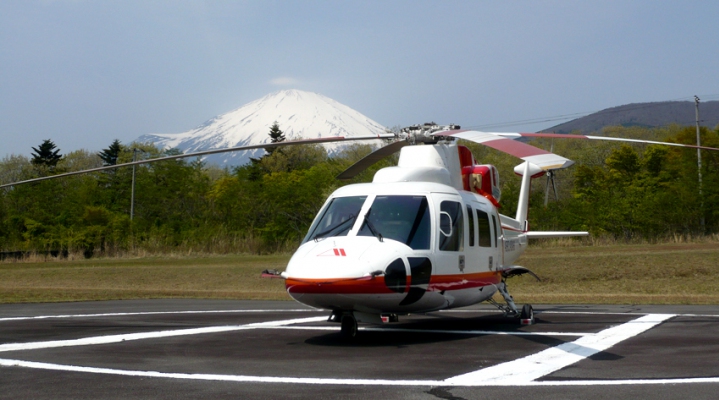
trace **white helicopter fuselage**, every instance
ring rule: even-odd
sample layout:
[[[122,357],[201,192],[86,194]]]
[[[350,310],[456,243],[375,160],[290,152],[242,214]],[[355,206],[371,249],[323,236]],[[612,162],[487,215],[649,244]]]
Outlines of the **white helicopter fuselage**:
[[[357,315],[406,314],[466,306],[490,299],[497,291],[502,281],[502,272],[515,261],[527,246],[527,237],[520,228],[521,222],[499,214],[496,204],[485,196],[463,189],[458,147],[454,145],[409,146],[403,149],[398,166],[383,169],[376,174],[373,183],[348,185],[337,190],[328,199],[316,218],[303,242],[290,261],[282,276],[286,279],[286,289],[292,298],[307,305],[336,312],[353,312]]]

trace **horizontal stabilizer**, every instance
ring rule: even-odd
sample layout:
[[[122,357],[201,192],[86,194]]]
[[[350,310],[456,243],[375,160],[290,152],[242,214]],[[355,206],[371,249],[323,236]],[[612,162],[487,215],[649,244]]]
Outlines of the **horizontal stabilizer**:
[[[542,239],[555,238],[572,237],[576,237],[589,236],[589,232],[577,231],[529,231],[525,233],[528,239]]]

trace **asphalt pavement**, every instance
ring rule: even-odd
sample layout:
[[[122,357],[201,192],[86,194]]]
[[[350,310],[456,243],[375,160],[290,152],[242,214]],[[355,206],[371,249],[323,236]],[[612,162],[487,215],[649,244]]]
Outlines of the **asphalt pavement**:
[[[400,317],[400,322],[381,325],[363,325],[355,339],[341,337],[338,324],[326,321],[329,312],[313,310],[293,302],[197,300],[140,300],[95,302],[0,305],[0,398],[17,399],[214,398],[303,398],[470,399],[530,396],[534,399],[675,398],[718,398],[719,388],[719,306],[581,306],[535,305],[536,323],[526,327],[485,305],[450,311]]]

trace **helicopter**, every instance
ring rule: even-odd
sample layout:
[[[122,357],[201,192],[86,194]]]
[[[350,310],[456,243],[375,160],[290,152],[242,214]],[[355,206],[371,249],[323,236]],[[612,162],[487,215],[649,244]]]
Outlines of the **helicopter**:
[[[398,132],[367,136],[317,138],[211,150],[156,158],[54,175],[1,185],[0,188],[67,176],[180,158],[262,148],[269,149],[292,145],[382,139],[390,141],[338,175],[337,179],[350,179],[385,157],[400,151],[398,165],[377,170],[372,182],[347,185],[339,188],[328,197],[284,271],[264,270],[262,277],[283,279],[289,296],[301,303],[331,312],[328,321],[339,323],[341,335],[351,338],[357,336],[359,323],[381,324],[399,321],[399,316],[467,306],[483,302],[491,303],[507,316],[526,326],[535,323],[533,306],[529,304],[518,307],[508,290],[507,279],[526,274],[540,279],[530,270],[515,263],[528,246],[529,239],[588,236],[588,232],[560,231],[531,231],[527,217],[531,180],[545,175],[551,178],[557,170],[570,167],[574,161],[515,139],[536,137],[623,141],[676,146],[719,151],[715,148],[681,144],[597,136],[542,133],[503,133],[462,130],[460,126],[429,123],[404,128]],[[488,164],[479,164],[469,149],[458,143],[458,139],[479,143],[523,160],[513,171],[522,177],[516,214],[512,216],[500,214],[501,193],[497,168]],[[501,304],[493,298],[498,292],[506,304]]]
[[[264,276],[283,278],[289,295],[297,301],[316,308],[331,310],[329,321],[339,322],[343,336],[355,337],[359,323],[385,323],[398,321],[400,315],[428,312],[470,305],[486,301],[495,305],[507,315],[518,318],[522,324],[532,324],[534,320],[533,306],[526,304],[519,309],[508,291],[506,282],[509,277],[527,274],[539,279],[531,270],[514,264],[532,237],[586,236],[589,232],[535,232],[528,229],[527,215],[530,180],[553,170],[566,168],[574,164],[571,160],[515,140],[477,131],[461,131],[457,125],[424,124],[404,128],[400,133],[403,138],[369,155],[339,175],[338,179],[349,179],[385,155],[400,151],[398,166],[379,169],[372,182],[343,186],[329,196],[284,272],[265,271]],[[525,160],[514,171],[522,177],[519,205],[514,216],[499,214],[501,195],[497,167],[478,163],[468,148],[457,144],[458,138],[486,144]],[[507,305],[499,304],[493,299],[496,292],[501,295]]]
[[[523,325],[535,323],[533,305],[517,306],[507,288],[507,278],[527,274],[539,279],[531,270],[514,264],[528,246],[528,239],[588,236],[589,232],[545,231],[530,231],[527,216],[531,180],[571,166],[574,161],[513,139],[519,137],[567,137],[593,140],[616,139],[581,135],[494,133],[460,129],[458,125],[441,126],[432,123],[404,128],[397,136],[401,138],[362,159],[339,175],[338,179],[349,179],[389,154],[400,151],[398,165],[379,169],[371,182],[343,186],[329,196],[284,271],[265,271],[263,276],[284,278],[288,294],[297,301],[318,309],[332,310],[328,321],[341,323],[341,334],[347,337],[357,336],[359,322],[378,324],[398,321],[399,315],[430,312],[488,302]],[[513,171],[522,178],[516,215],[510,216],[499,213],[501,194],[497,169],[492,165],[478,164],[468,147],[457,144],[457,138],[476,142],[524,160]],[[493,298],[498,292],[507,304],[500,304]],[[677,145],[672,143],[640,141],[646,143]]]

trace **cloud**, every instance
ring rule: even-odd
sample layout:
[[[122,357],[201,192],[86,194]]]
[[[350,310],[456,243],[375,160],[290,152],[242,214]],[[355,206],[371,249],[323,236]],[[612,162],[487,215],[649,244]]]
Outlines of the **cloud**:
[[[268,82],[272,85],[278,86],[297,85],[301,83],[299,80],[291,77],[278,77],[273,79],[272,79]]]

